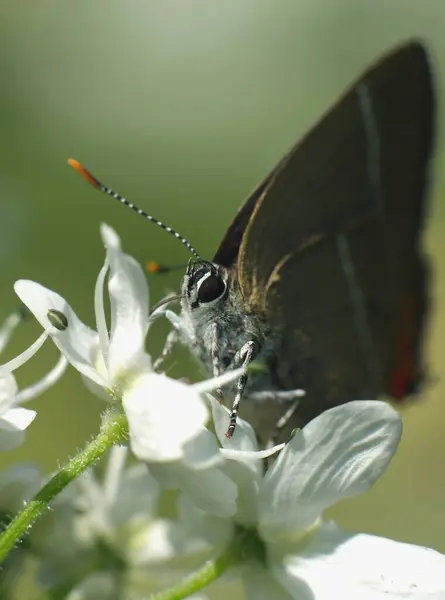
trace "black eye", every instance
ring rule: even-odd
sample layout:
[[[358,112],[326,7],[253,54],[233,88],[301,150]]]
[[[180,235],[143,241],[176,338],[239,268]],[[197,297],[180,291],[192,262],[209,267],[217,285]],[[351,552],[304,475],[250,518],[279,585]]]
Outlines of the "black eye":
[[[215,300],[221,296],[224,292],[226,287],[224,282],[222,278],[218,275],[210,275],[199,285],[198,294],[198,299],[200,303],[206,303]]]

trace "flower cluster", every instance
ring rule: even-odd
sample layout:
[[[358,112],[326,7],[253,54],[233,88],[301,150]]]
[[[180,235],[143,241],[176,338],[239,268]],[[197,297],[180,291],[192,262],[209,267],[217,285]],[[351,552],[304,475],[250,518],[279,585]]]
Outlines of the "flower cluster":
[[[435,551],[369,535],[347,533],[332,522],[323,521],[323,512],[338,501],[367,491],[383,473],[397,449],[401,434],[401,421],[391,406],[379,401],[356,401],[328,410],[292,436],[288,442],[265,451],[258,448],[254,430],[241,419],[231,440],[225,436],[229,411],[209,394],[242,374],[241,370],[192,385],[155,372],[144,344],[152,322],[163,314],[163,308],[150,315],[146,277],[136,261],[122,251],[117,234],[106,225],[100,229],[107,256],[98,276],[94,294],[96,330],[85,325],[62,296],[32,281],[19,280],[14,287],[18,296],[45,330],[29,350],[0,368],[0,449],[12,448],[22,441],[24,432],[36,413],[19,405],[56,383],[69,362],[81,375],[88,389],[106,401],[99,443],[92,442],[82,455],[48,481],[31,466],[16,467],[0,476],[0,509],[5,515],[26,506],[0,537],[0,558],[14,530],[20,536],[41,511],[44,497],[54,509],[33,528],[21,552],[31,551],[37,563],[39,585],[45,596],[72,600],[136,598],[206,598],[205,584],[218,579],[216,585],[229,586],[236,581],[243,586],[246,598],[258,600],[328,600],[339,597],[355,600],[402,599],[445,599],[445,557]],[[58,363],[40,382],[19,392],[12,372],[31,358],[49,336],[62,354]],[[1,350],[21,318],[13,314],[0,331]],[[84,469],[108,449],[108,456],[103,470]],[[266,469],[264,458],[274,456]],[[224,573],[232,573],[232,578],[218,578]],[[109,316],[104,299],[108,291]],[[41,490],[33,500],[29,500],[41,485]],[[173,507],[165,511],[166,498]]]

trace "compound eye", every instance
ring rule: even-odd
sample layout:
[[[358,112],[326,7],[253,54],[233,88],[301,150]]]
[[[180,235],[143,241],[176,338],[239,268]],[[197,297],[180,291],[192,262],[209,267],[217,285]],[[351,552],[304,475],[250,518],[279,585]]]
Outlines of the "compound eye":
[[[216,300],[224,294],[226,287],[226,285],[222,278],[218,275],[209,275],[201,280],[198,286],[198,301],[201,303],[207,303]]]

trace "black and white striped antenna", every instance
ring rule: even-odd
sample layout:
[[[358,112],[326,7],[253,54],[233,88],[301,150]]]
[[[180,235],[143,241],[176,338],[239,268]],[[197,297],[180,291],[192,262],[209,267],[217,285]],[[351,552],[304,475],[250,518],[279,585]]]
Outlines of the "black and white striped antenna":
[[[205,262],[190,243],[181,235],[169,226],[150,215],[132,203],[120,194],[102,183],[77,161],[73,159],[68,159],[68,164],[73,168],[88,182],[94,187],[105,193],[146,219],[160,227],[180,241],[198,261]],[[158,271],[163,269],[162,267],[156,268],[154,267],[147,270]]]

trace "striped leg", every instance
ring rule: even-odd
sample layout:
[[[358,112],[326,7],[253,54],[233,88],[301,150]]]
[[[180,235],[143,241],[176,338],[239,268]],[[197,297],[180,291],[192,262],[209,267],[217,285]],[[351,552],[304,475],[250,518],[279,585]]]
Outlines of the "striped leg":
[[[270,401],[286,403],[291,402],[297,402],[297,406],[300,398],[305,395],[305,391],[301,389],[295,389],[293,390],[269,390],[263,391],[253,392],[249,395],[249,399],[255,402],[261,403]]]
[[[247,373],[243,373],[239,378],[236,385],[237,391],[232,407],[228,429],[225,435],[228,439],[232,437],[236,427],[237,416],[239,407],[248,379]],[[255,350],[255,342],[250,341],[245,344],[242,347],[236,355],[234,359],[235,367],[241,365],[246,368],[251,361]]]
[[[301,395],[305,395],[304,394],[300,394],[299,398],[292,403],[291,405],[284,413],[277,422],[275,426],[275,430],[273,435],[268,441],[266,445],[267,448],[270,448],[277,444],[280,434],[284,428],[288,425],[296,411],[300,403]],[[295,391],[301,391],[300,389]]]
[[[220,330],[216,322],[212,324],[212,335],[211,352],[212,366],[213,376],[217,377],[221,374],[220,355],[220,348],[219,344],[220,336]],[[224,398],[222,388],[217,388],[214,392],[215,396],[219,402],[222,402]]]

